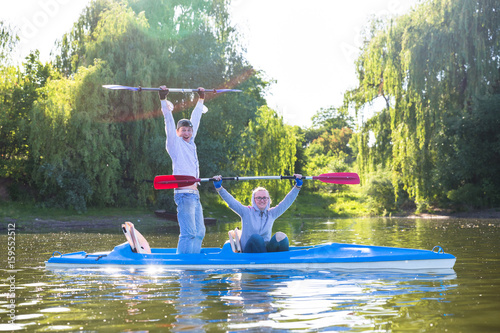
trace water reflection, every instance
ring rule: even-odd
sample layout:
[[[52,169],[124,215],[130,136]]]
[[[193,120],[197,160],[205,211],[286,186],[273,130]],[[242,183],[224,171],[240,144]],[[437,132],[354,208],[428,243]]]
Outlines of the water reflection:
[[[308,271],[290,270],[284,271],[254,270],[167,271],[162,268],[143,270],[114,269],[92,270],[46,270],[43,263],[55,249],[62,252],[107,250],[124,241],[120,234],[21,234],[16,241],[18,250],[16,281],[16,324],[11,326],[4,319],[8,311],[7,284],[8,271],[0,269],[0,332],[21,329],[32,331],[142,331],[146,332],[179,331],[326,331],[420,331],[424,329],[439,331],[496,332],[500,326],[498,292],[500,287],[499,246],[500,222],[418,221],[403,219],[347,219],[326,221],[281,221],[295,245],[309,245],[332,241],[387,246],[398,246],[429,249],[438,244],[458,257],[455,270],[427,273]],[[208,231],[205,246],[219,246],[228,236],[222,225]],[[175,247],[176,237],[145,233],[155,246]]]
[[[74,322],[74,313],[88,312],[92,308],[94,316],[89,318],[91,322],[89,329],[106,322],[117,327],[134,327],[140,323],[151,329],[166,328],[171,331],[207,331],[216,328],[235,331],[255,328],[260,331],[305,329],[316,330],[327,328],[347,329],[372,327],[375,322],[398,319],[405,314],[400,309],[417,306],[422,302],[432,302],[437,304],[443,301],[443,295],[456,287],[456,273],[452,270],[433,274],[381,272],[366,273],[321,271],[315,272],[293,270],[287,271],[241,271],[215,270],[206,272],[196,271],[164,271],[159,269],[153,272],[142,270],[52,270],[51,277],[53,284],[46,285],[42,297],[46,300],[53,300],[60,305],[49,304],[38,312],[47,315],[44,321],[58,324]],[[55,281],[65,281],[64,287]]]
[[[241,298],[240,302],[246,305],[247,313],[238,321],[231,321],[229,329],[241,330],[253,327],[289,330],[302,329],[319,330],[324,328],[345,330],[349,328],[363,327],[365,323],[371,323],[374,316],[398,316],[398,311],[391,304],[403,295],[407,295],[414,300],[417,293],[429,295],[443,291],[443,287],[447,290],[456,286],[448,281],[456,278],[455,273],[451,270],[443,275],[378,273],[353,273],[320,272],[316,273],[295,271],[285,272],[277,275],[276,272],[265,272],[243,275]],[[440,287],[429,285],[427,281],[441,281]],[[248,323],[244,318],[248,318],[253,323]],[[253,292],[260,289],[258,293]]]

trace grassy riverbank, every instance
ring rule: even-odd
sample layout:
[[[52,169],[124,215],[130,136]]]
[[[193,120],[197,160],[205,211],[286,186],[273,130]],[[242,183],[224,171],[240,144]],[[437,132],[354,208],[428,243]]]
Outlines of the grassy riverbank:
[[[72,210],[52,208],[40,208],[34,203],[0,201],[0,229],[5,229],[8,223],[16,223],[16,228],[37,231],[62,231],[68,229],[113,229],[119,227],[123,222],[128,221],[144,226],[153,226],[173,227],[178,226],[176,222],[157,217],[152,209],[142,207],[138,208],[90,208],[84,213],[80,214]],[[366,217],[371,215],[359,189],[352,190],[340,193],[320,193],[306,192],[300,194],[293,205],[281,218],[333,218]],[[202,199],[205,217],[215,218],[220,222],[239,222],[238,216],[227,207],[215,193],[202,193]],[[437,209],[433,214],[420,214],[416,215],[411,212],[396,214],[400,216],[431,218],[444,218],[448,217],[469,218],[495,218],[500,219],[500,208],[494,209],[456,213]]]
[[[84,213],[80,214],[73,210],[53,208],[42,208],[31,202],[24,202],[0,201],[0,220],[4,223],[15,223],[20,228],[40,230],[71,227],[72,228],[86,225],[96,228],[119,225],[125,221],[153,226],[157,224],[175,226],[177,222],[167,221],[154,215],[154,209],[141,207],[135,208],[90,208]],[[302,217],[322,217],[326,218],[367,216],[368,212],[362,206],[359,195],[355,191],[341,194],[327,193],[301,193],[290,209],[281,218]],[[221,222],[233,222],[239,220],[238,216],[227,207],[216,193],[202,193],[202,200],[205,217],[212,217]]]

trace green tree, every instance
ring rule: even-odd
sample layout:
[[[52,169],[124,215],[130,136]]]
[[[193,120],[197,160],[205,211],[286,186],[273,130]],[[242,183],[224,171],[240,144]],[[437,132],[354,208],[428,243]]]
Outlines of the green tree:
[[[239,176],[291,175],[295,173],[294,169],[296,158],[296,145],[297,139],[291,126],[284,123],[283,118],[267,106],[264,106],[258,109],[256,120],[251,120],[248,126],[238,140],[240,140],[240,149],[234,170],[241,170]],[[271,196],[276,199],[281,198],[290,190],[290,184],[285,181],[277,182],[273,181],[272,185],[267,185],[263,180],[256,183],[252,182],[243,182],[236,185],[236,190],[231,191],[237,198],[243,202],[250,204],[250,194],[253,188],[259,185],[265,186],[269,191]]]
[[[321,108],[312,118],[312,126],[306,129],[305,134],[305,138],[307,145],[317,139],[326,132],[332,134],[334,130],[338,129],[347,128],[353,129],[353,118],[349,114],[346,108],[340,108],[331,107],[327,108]]]
[[[348,153],[350,150],[348,144],[352,136],[353,130],[347,127],[344,127],[340,129],[336,128],[329,132],[325,132],[312,142],[323,146],[323,154],[330,155],[337,155],[342,152]]]
[[[353,134],[353,119],[349,114],[347,108],[340,108],[330,107],[326,109],[320,109],[312,118],[312,127],[306,130],[305,135],[306,147],[304,153],[304,173],[308,175],[317,175],[325,173],[351,171],[349,166],[353,161],[352,150],[349,144]],[[331,186],[331,184],[324,184],[316,182],[310,185],[311,189],[317,190],[322,189],[331,191],[335,191],[345,188],[341,186]]]
[[[10,177],[14,171],[18,158],[13,147],[14,142],[17,141],[19,122],[16,118],[16,114],[12,107],[13,101],[13,93],[15,88],[19,81],[19,71],[14,67],[7,64],[10,52],[15,48],[18,38],[13,32],[11,27],[0,20],[0,114],[2,115],[0,118],[0,177]]]
[[[342,108],[338,108],[330,107],[325,109],[321,108],[312,118],[312,126],[326,129],[326,130],[346,128],[353,128],[353,117],[349,115],[348,109]]]
[[[121,163],[125,154],[118,125],[109,121],[111,110],[106,106],[108,97],[102,90],[100,83],[110,73],[102,62],[81,70],[71,79],[50,80],[41,91],[42,96],[37,101],[30,114],[31,122],[29,144],[34,160],[33,180],[42,197],[40,198],[46,205],[73,208],[79,211],[84,211],[88,204],[113,205],[119,196],[119,187],[123,170]]]
[[[164,83],[171,87],[239,87],[245,90],[243,94],[208,95],[206,102],[209,112],[203,117],[197,141],[202,175],[213,175],[215,170],[231,170],[240,147],[240,143],[227,137],[240,137],[250,122],[255,119],[257,109],[266,103],[261,94],[267,85],[245,60],[234,30],[229,24],[228,1],[147,1],[143,0],[115,1],[98,0],[92,2],[69,33],[62,37],[55,63],[66,78],[49,86],[44,98],[40,99],[33,115],[44,127],[40,129],[57,128],[64,131],[60,152],[52,152],[48,146],[54,137],[47,137],[47,144],[39,147],[36,154],[44,157],[37,160],[37,186],[56,199],[61,181],[57,178],[49,179],[46,170],[56,170],[77,182],[88,184],[89,190],[78,194],[76,199],[94,205],[143,205],[156,203],[159,196],[163,205],[172,205],[171,199],[153,190],[151,184],[143,182],[159,174],[171,173],[171,162],[165,150],[165,130],[157,94],[125,91],[106,91],[100,85],[113,83],[134,86],[158,86]],[[188,118],[195,101],[195,95],[173,93],[168,96],[176,106],[174,118]],[[51,118],[48,110],[57,110],[58,115]],[[72,152],[62,159],[64,152]]]
[[[9,54],[14,50],[19,39],[19,38],[15,33],[10,25],[7,24],[0,20],[0,66],[9,58]]]
[[[39,52],[35,51],[26,58],[22,68],[13,67],[13,66],[2,67],[2,83],[0,87],[2,101],[1,105],[2,115],[0,122],[0,141],[1,171],[0,176],[7,177],[23,183],[30,183],[30,167],[32,163],[31,148],[28,143],[29,129],[31,120],[29,113],[40,94],[40,88],[45,86],[50,77],[57,77],[50,64],[42,64],[39,59]]]
[[[454,203],[473,208],[494,207],[500,203],[500,183],[496,175],[500,172],[500,134],[498,130],[500,126],[500,117],[498,113],[500,102],[500,86],[496,86],[497,93],[487,97],[476,100],[464,117],[450,127],[449,132],[453,140],[445,159],[439,161],[445,165],[440,165],[439,172],[439,178],[447,190],[447,198]]]
[[[479,184],[486,175],[474,173],[474,178],[459,165],[452,166],[461,170],[451,175],[449,162],[464,151],[474,142],[471,137],[461,141],[457,128],[467,128],[471,126],[469,114],[480,105],[478,101],[491,98],[499,79],[499,64],[500,44],[498,36],[500,4],[494,1],[467,1],[433,0],[421,4],[408,14],[388,22],[373,22],[360,56],[357,61],[358,87],[345,95],[346,106],[353,105],[358,109],[380,96],[385,98],[387,108],[365,124],[359,150],[364,170],[374,170],[378,164],[391,167],[395,193],[399,192],[401,184],[422,210],[430,204],[442,202],[446,199],[446,193],[470,181]],[[368,137],[370,130],[376,139],[370,147]]]

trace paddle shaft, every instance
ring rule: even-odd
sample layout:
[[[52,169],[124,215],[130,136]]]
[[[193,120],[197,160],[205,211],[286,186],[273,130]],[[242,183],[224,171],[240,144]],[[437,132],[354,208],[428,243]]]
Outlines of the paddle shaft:
[[[114,90],[119,90],[144,91],[164,91],[160,88],[139,87],[134,87],[115,85],[103,85],[104,88]],[[201,89],[195,89],[173,88],[168,88],[168,92],[192,93],[190,92],[201,92]],[[233,89],[212,89],[206,89],[202,91],[209,93],[232,92],[241,92],[241,90]]]
[[[193,89],[173,88],[168,88],[168,91],[171,92],[192,93],[190,92],[199,92],[202,90],[198,89]],[[146,88],[138,87],[137,91],[164,91],[160,88]],[[205,89],[204,92],[209,93],[216,93],[216,89]]]
[[[292,179],[296,178],[293,176],[249,176],[247,177],[222,177],[222,180],[234,180],[238,181],[255,180],[261,179],[268,180]],[[212,178],[202,178],[198,180],[199,182],[216,181],[216,179]],[[303,175],[302,179],[313,179],[312,176],[308,177]]]
[[[254,180],[263,179],[267,180],[286,179],[295,179],[295,177],[293,176],[252,176],[248,177],[222,177],[222,180],[234,180],[239,181]],[[214,178],[195,178],[191,179],[179,180],[166,181],[162,181],[156,182],[160,184],[165,183],[163,184],[172,183],[188,183],[199,182],[218,181]],[[302,179],[313,179],[313,177],[311,176],[303,176]]]

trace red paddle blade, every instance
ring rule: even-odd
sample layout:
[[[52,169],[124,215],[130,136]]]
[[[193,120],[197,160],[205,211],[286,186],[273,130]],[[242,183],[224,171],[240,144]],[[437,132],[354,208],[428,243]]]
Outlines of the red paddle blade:
[[[154,182],[154,188],[159,190],[162,189],[174,189],[179,187],[183,187],[191,185],[195,183],[200,180],[192,176],[180,175],[161,175],[155,177]]]
[[[329,173],[327,174],[322,174],[318,176],[313,176],[314,181],[315,180],[319,180],[326,183],[345,184],[360,184],[360,179],[358,174],[356,173]]]

